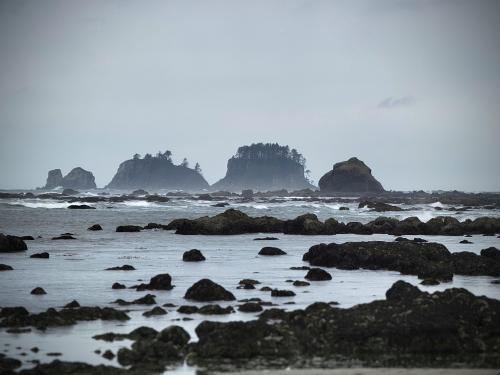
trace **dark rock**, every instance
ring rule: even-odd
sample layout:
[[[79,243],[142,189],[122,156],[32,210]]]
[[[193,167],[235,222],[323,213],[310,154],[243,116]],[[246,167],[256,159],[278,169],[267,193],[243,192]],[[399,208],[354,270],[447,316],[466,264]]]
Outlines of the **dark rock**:
[[[272,288],[268,287],[269,286],[265,286],[261,288],[260,287],[260,291],[267,292],[272,291]]]
[[[464,239],[465,240],[463,240],[458,243],[463,244],[471,244],[473,243],[469,241]]]
[[[222,202],[214,204],[213,203],[212,207],[222,208],[230,205],[228,204],[230,203],[225,202]]]
[[[115,358],[115,354],[110,350],[106,350],[102,355],[102,357],[106,359],[111,360]]]
[[[47,259],[49,258],[49,253],[47,252],[43,252],[41,253],[36,253],[31,255],[30,258],[34,258]]]
[[[235,300],[234,295],[221,286],[208,279],[201,279],[190,287],[185,294],[184,298],[197,301],[204,302],[215,301],[219,300],[230,301]]]
[[[177,310],[177,312],[184,314],[192,314],[197,313],[199,309],[197,306],[189,305],[181,305]]]
[[[241,279],[238,284],[243,285],[255,285],[260,284],[260,282],[256,280],[252,279]]]
[[[200,251],[196,249],[194,249],[184,252],[183,257],[183,261],[188,262],[195,262],[202,261],[206,260],[206,259]]]
[[[305,279],[312,281],[320,281],[331,280],[332,278],[331,274],[324,270],[320,268],[311,268],[308,272],[305,277]]]
[[[145,296],[132,301],[126,301],[122,299],[118,299],[113,302],[121,306],[134,305],[132,304],[143,305],[152,305],[156,304],[155,296],[151,294],[150,294],[145,295]]]
[[[18,237],[22,240],[25,241],[29,240],[30,241],[34,240],[34,237],[32,236],[26,235],[28,236],[24,236]]]
[[[142,228],[142,229],[146,230],[159,229],[166,229],[167,226],[162,224],[154,223],[148,223],[147,225]]]
[[[34,295],[42,295],[47,294],[45,290],[44,289],[40,287],[37,287],[33,289],[30,293]]]
[[[115,282],[114,284],[113,282],[112,289],[125,289],[126,287],[125,285],[117,282]]]
[[[312,214],[304,214],[292,220],[287,220],[284,224],[283,233],[288,234],[292,234],[313,235],[323,233],[325,229],[325,224],[319,221],[316,215]]]
[[[146,201],[148,202],[152,202],[161,203],[169,202],[170,200],[168,197],[155,194],[156,195],[149,195],[146,197]]]
[[[289,290],[285,290],[273,289],[271,292],[271,297],[290,297],[295,296],[295,294],[294,292]]]
[[[131,271],[136,270],[133,266],[129,265],[124,265],[122,266],[118,266],[107,268],[104,270],[115,271]]]
[[[123,226],[119,226],[116,228],[116,232],[139,232],[143,229],[141,226],[133,225],[121,225]]]
[[[67,234],[65,234],[55,237],[53,237],[52,240],[75,240],[76,238],[71,235]]]
[[[87,229],[90,231],[100,231],[102,230],[102,226],[99,224],[95,224],[91,226]]]
[[[308,282],[303,281],[299,280],[295,280],[297,281],[294,281],[292,285],[293,285],[297,287],[309,286],[311,284]]]
[[[80,193],[79,191],[73,189],[67,188],[62,191],[62,195],[69,196],[76,195]]]
[[[0,234],[0,252],[14,252],[27,250],[27,248],[26,244],[23,240],[18,237],[9,235],[5,235],[1,233]]]
[[[153,316],[166,315],[167,313],[167,311],[162,308],[158,306],[157,306],[150,310],[143,313],[143,316],[148,317]]]
[[[147,189],[156,190],[160,189],[177,190],[199,190],[208,189],[209,185],[200,173],[183,165],[174,165],[169,154],[167,153],[155,156],[147,155],[143,158],[135,158],[122,162],[112,180],[107,186],[107,188],[118,189]]]
[[[294,266],[289,268],[291,269],[289,270],[309,270],[312,268],[308,266]]]
[[[494,247],[491,247],[481,250],[480,255],[483,257],[500,260],[500,250]]]
[[[232,313],[235,310],[230,306],[228,306],[224,308],[217,304],[212,304],[210,305],[205,305],[198,309],[198,313],[200,314],[207,315],[223,315]]]
[[[136,196],[145,195],[149,195],[149,194],[146,190],[140,189],[136,189],[138,190],[134,190],[131,194],[131,195]]]
[[[12,270],[14,269],[10,266],[5,264],[0,264],[0,271],[7,271]]]
[[[331,171],[322,176],[319,182],[319,187],[321,192],[370,192],[379,193],[384,192],[382,185],[372,176],[370,168],[357,158],[353,157],[346,161],[336,163]]]
[[[248,302],[243,304],[238,307],[238,310],[242,312],[246,312],[250,313],[259,312],[263,310],[261,304],[253,302]]]
[[[64,306],[64,308],[77,308],[81,307],[79,303],[75,300],[72,301]]]
[[[370,209],[370,211],[382,212],[391,211],[403,211],[403,209],[397,206],[391,205],[383,202],[375,201],[377,202],[368,201],[364,201],[359,203],[358,208],[362,208],[366,207]]]
[[[343,206],[342,206],[338,208],[340,209],[338,210],[342,211],[347,210],[345,211],[350,210],[349,207]]]
[[[260,237],[258,238],[254,238],[255,241],[272,240],[279,240],[279,238],[273,237]]]
[[[423,285],[430,286],[436,285],[438,285],[441,283],[437,280],[432,278],[426,278],[419,284]]]
[[[172,283],[171,285],[172,280],[171,276],[168,274],[158,274],[150,279],[150,282],[147,284],[141,284],[135,287],[137,291],[150,290],[171,290],[173,287]]]
[[[286,252],[278,248],[274,247],[263,247],[259,252],[258,254],[260,255],[269,256],[286,255]]]

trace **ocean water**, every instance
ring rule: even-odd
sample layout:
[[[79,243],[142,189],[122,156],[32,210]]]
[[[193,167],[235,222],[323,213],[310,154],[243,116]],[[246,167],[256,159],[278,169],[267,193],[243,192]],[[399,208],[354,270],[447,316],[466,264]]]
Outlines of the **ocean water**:
[[[170,291],[154,291],[159,306],[165,303],[204,305],[186,301],[183,297],[188,287],[201,278],[209,278],[227,288],[239,299],[258,297],[288,310],[303,308],[316,301],[337,302],[341,308],[385,298],[385,291],[397,280],[405,280],[428,292],[453,287],[465,288],[475,294],[500,299],[500,286],[490,283],[494,278],[455,276],[453,282],[434,286],[421,286],[415,276],[401,275],[397,272],[360,270],[352,271],[328,269],[334,278],[330,281],[314,282],[308,287],[295,287],[287,280],[303,280],[306,271],[289,270],[291,266],[308,265],[302,261],[302,255],[313,245],[320,243],[375,240],[393,241],[394,235],[358,235],[308,236],[276,234],[278,241],[253,241],[260,234],[227,236],[185,236],[162,230],[143,231],[139,233],[115,233],[116,226],[126,224],[144,225],[150,222],[166,223],[175,218],[192,218],[220,213],[228,208],[211,207],[216,202],[175,199],[165,203],[152,203],[141,200],[118,203],[98,203],[95,210],[67,210],[68,203],[52,200],[31,199],[27,200],[0,199],[0,232],[15,235],[32,235],[37,239],[27,242],[28,252],[0,254],[0,263],[11,265],[14,271],[0,273],[0,306],[23,306],[33,313],[52,307],[60,307],[74,299],[84,306],[110,306],[129,311],[130,322],[84,322],[74,326],[20,334],[10,334],[0,329],[0,349],[9,356],[21,359],[28,368],[32,359],[48,363],[54,358],[46,355],[50,352],[60,352],[62,360],[119,365],[115,360],[109,361],[94,353],[95,349],[117,351],[120,347],[131,345],[127,340],[110,343],[93,340],[92,335],[107,332],[128,332],[139,326],[150,326],[159,330],[173,324],[183,326],[196,341],[195,327],[203,320],[229,321],[255,319],[257,314],[237,312],[223,316],[189,315],[190,321],[178,320],[188,316],[176,313],[175,308],[166,308],[168,315],[146,318],[141,314],[153,306],[116,306],[111,302],[117,299],[133,300],[148,293],[130,289],[114,290],[110,287],[115,281],[130,286],[145,281],[160,273],[170,273],[175,287]],[[239,209],[253,216],[268,215],[286,219],[305,213],[314,213],[322,220],[333,217],[340,221],[369,222],[381,214],[357,208],[357,203],[338,204],[301,201],[288,198],[274,204],[267,200],[245,203],[230,201],[230,207]],[[435,216],[449,215],[461,220],[485,216],[500,216],[500,210],[449,211],[445,204],[403,206],[407,211],[382,214],[401,219],[415,215],[425,221]],[[489,246],[500,247],[500,239],[495,236],[477,236],[469,238],[472,244],[459,244],[462,237],[446,236],[417,236],[443,244],[451,251],[471,251],[477,253]],[[262,286],[293,290],[297,296],[286,298],[272,298],[267,291],[237,289],[238,281],[244,278],[260,280]],[[187,263],[182,261],[183,252],[195,248],[201,250],[207,260],[203,262]],[[287,252],[286,256],[266,257],[256,255],[263,246],[276,246]],[[195,369],[185,365],[166,371],[177,374],[195,374]],[[103,271],[106,267],[132,264],[136,271]],[[54,241],[50,238],[69,231],[78,239]],[[50,252],[50,259],[29,259],[30,254],[44,251]],[[48,295],[34,296],[29,293],[37,285],[47,290]],[[98,223],[103,226],[103,231],[86,231],[89,226]],[[41,348],[36,354],[28,350],[34,346]],[[349,211],[338,210],[342,206],[350,207]],[[237,306],[237,302],[219,304]],[[435,206],[441,207],[443,211],[436,211]]]

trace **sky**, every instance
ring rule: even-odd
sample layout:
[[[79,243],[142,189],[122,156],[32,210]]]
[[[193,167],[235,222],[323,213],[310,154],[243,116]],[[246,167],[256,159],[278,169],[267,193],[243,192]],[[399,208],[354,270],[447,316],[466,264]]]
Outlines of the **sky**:
[[[500,1],[469,0],[342,0],[219,0],[137,1],[125,0],[1,0],[0,11],[0,189],[43,187],[49,169],[61,168],[64,175],[77,165],[93,172],[100,188],[110,182],[120,163],[135,154],[171,150],[176,163],[187,157],[193,166],[198,161],[209,184],[225,176],[227,161],[239,146],[256,142],[275,142],[295,148],[304,155],[315,182],[337,162],[355,156],[364,161],[387,190],[431,190],[500,191]]]

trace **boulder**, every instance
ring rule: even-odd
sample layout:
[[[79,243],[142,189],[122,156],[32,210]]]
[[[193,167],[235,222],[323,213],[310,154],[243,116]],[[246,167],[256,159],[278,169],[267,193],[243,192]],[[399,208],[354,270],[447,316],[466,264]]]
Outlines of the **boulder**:
[[[200,251],[196,249],[194,249],[184,252],[183,257],[183,261],[188,262],[197,262],[206,260],[206,259]]]
[[[312,281],[322,281],[331,280],[332,278],[331,274],[324,270],[320,268],[311,268],[308,272],[305,277],[305,279]]]
[[[87,229],[90,231],[99,231],[103,230],[101,225],[99,224],[95,224],[91,226]]]
[[[139,232],[143,229],[141,226],[133,225],[121,225],[123,226],[119,226],[116,228],[116,232]]]
[[[137,291],[150,290],[170,290],[174,287],[171,283],[172,279],[170,275],[166,273],[164,274],[159,274],[151,278],[149,283],[147,284],[141,284],[135,287]]]
[[[382,202],[381,202],[364,201],[359,203],[358,208],[363,208],[367,207],[371,211],[381,212],[392,211],[403,211],[403,209],[397,206],[392,205]]]
[[[238,310],[242,312],[253,313],[262,311],[263,309],[260,303],[252,302],[246,302],[238,307]]]
[[[42,295],[47,294],[45,290],[44,289],[40,287],[38,287],[34,288],[31,292],[31,294],[36,295]]]
[[[26,244],[23,240],[18,237],[9,235],[5,235],[1,233],[0,234],[0,253],[3,252],[12,252],[23,251],[27,250],[27,248]]]
[[[125,285],[117,282],[115,282],[114,284],[113,282],[112,289],[125,289],[126,287]]]
[[[291,297],[295,296],[295,294],[294,292],[289,290],[284,290],[274,289],[272,290],[271,291],[271,297]]]
[[[201,279],[190,287],[187,291],[184,297],[185,299],[198,301],[201,302],[217,301],[219,300],[226,301],[230,301],[235,300],[234,295],[218,284],[208,279]]]
[[[7,271],[12,270],[14,269],[10,266],[5,264],[0,264],[0,271]]]
[[[31,255],[30,258],[31,258],[48,259],[50,255],[49,254],[48,252],[44,252],[40,253],[36,253]]]
[[[371,170],[364,162],[354,157],[348,160],[334,164],[332,171],[329,172],[322,176],[319,182],[320,192],[336,192],[363,193],[367,192],[378,193],[385,192],[382,186],[372,175]]]
[[[162,308],[158,306],[156,306],[151,310],[144,312],[142,315],[146,317],[156,316],[165,315],[167,314],[167,311]]]
[[[264,247],[259,251],[258,255],[269,256],[286,255],[286,252],[276,247]]]
[[[217,304],[212,304],[210,305],[206,305],[199,308],[197,312],[200,314],[207,315],[222,315],[229,314],[234,312],[234,310],[231,306],[223,307]]]

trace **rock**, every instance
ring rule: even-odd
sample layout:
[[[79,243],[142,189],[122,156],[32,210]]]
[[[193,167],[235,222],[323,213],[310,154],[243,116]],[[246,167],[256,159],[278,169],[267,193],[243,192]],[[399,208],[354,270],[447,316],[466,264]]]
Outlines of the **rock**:
[[[121,225],[123,226],[119,226],[116,228],[116,232],[139,232],[143,229],[141,226],[133,225]]]
[[[125,289],[126,287],[125,285],[117,282],[115,282],[114,284],[113,282],[112,289]]]
[[[141,284],[135,287],[137,291],[150,290],[170,290],[174,287],[171,283],[172,279],[170,275],[165,273],[166,274],[159,274],[151,278],[149,283],[147,284]]]
[[[370,211],[382,212],[391,211],[403,211],[403,209],[397,206],[396,206],[381,202],[364,201],[359,203],[358,208],[362,208],[366,207],[370,209]]]
[[[12,270],[14,269],[10,266],[5,264],[0,264],[0,271],[7,271]]]
[[[55,237],[53,237],[52,240],[76,240],[76,238],[71,235],[67,234],[65,234]]]
[[[184,219],[177,219],[168,224],[166,229],[171,230],[175,229],[177,234],[193,234],[216,235],[229,235],[249,233],[263,233],[282,232],[283,221],[270,217],[260,217],[252,218],[240,211],[233,209],[229,209],[222,213],[212,217],[202,217],[194,220]]]
[[[341,211],[343,211],[346,210],[344,211],[350,210],[349,207],[343,206],[339,207],[340,212]]]
[[[371,241],[369,242],[349,242],[342,244],[332,243],[328,245],[322,244],[311,247],[303,257],[303,261],[309,261],[311,265],[323,267],[333,267],[350,270],[361,268],[374,270],[381,269],[396,271],[406,274],[417,275],[420,279],[433,278],[442,281],[450,281],[453,277],[453,273],[464,274],[471,274],[472,270],[466,270],[466,264],[470,264],[470,258],[463,262],[463,256],[450,253],[445,246],[435,243],[418,243],[411,241],[391,242]],[[491,269],[487,272],[484,268],[485,263],[477,254],[473,260],[473,267],[477,270],[495,274],[500,272],[500,265],[496,266],[489,264]]]
[[[146,190],[140,189],[136,189],[138,190],[135,190],[130,194],[134,196],[149,195],[149,194]]]
[[[67,207],[69,209],[96,209],[96,208],[85,204],[77,205],[72,204]]]
[[[289,290],[285,290],[273,289],[271,292],[271,297],[290,297],[295,296],[295,294],[294,292]]]
[[[225,202],[218,202],[220,203],[213,204],[212,207],[222,208],[230,205],[229,203]]]
[[[177,312],[184,314],[192,314],[197,313],[199,309],[197,306],[189,305],[181,305],[177,310]]]
[[[473,243],[469,241],[465,239],[459,242],[461,244],[471,244]]]
[[[27,250],[27,248],[26,244],[23,240],[18,237],[9,235],[5,235],[1,233],[0,234],[0,253],[3,252],[14,252]]]
[[[122,266],[118,266],[107,268],[104,270],[115,271],[131,271],[136,270],[133,266],[129,265],[124,265]]]
[[[22,240],[25,241],[29,240],[30,241],[34,240],[34,237],[32,236],[26,235],[28,236],[24,236],[18,237]]]
[[[494,247],[491,247],[481,250],[480,255],[483,257],[499,260],[500,260],[500,250]]]
[[[370,168],[357,158],[353,157],[348,160],[334,164],[332,171],[326,173],[319,181],[319,187],[321,192],[368,192],[379,193],[384,192],[382,185],[372,176]]]
[[[99,231],[103,230],[102,226],[99,224],[95,224],[91,226],[87,229],[90,231]]]
[[[258,254],[260,255],[269,256],[286,255],[286,252],[278,248],[274,247],[263,247],[259,252]]]
[[[304,176],[304,166],[303,157],[295,150],[290,151],[288,146],[281,146],[277,144],[265,144],[259,143],[246,146],[239,147],[236,154],[228,160],[227,167],[227,171],[225,177],[212,185],[212,189],[232,191],[246,191],[242,198],[248,199],[252,199],[253,195],[253,191],[266,191],[282,189],[286,189],[295,190],[309,188],[314,188]]]
[[[54,169],[49,171],[44,189],[53,189],[59,186],[62,186],[62,182],[63,178],[62,173],[60,169]]]
[[[241,279],[238,284],[243,285],[250,285],[254,286],[255,285],[260,284],[260,282],[256,280],[252,279]]]
[[[169,202],[170,200],[168,197],[155,194],[156,195],[149,195],[146,197],[146,201],[148,202],[152,202],[161,203]]]
[[[194,249],[184,252],[183,257],[183,261],[188,262],[197,262],[206,260],[206,259],[200,251],[196,249]]]
[[[261,304],[253,302],[248,302],[239,306],[238,309],[239,311],[244,312],[250,313],[259,312],[263,310]]]
[[[38,287],[34,288],[31,292],[31,294],[36,295],[42,295],[47,294],[45,290],[44,289],[40,287]]]
[[[305,277],[305,279],[312,281],[320,281],[331,280],[332,278],[331,274],[324,270],[319,268],[311,268],[308,272]]]
[[[426,278],[419,284],[423,285],[430,286],[436,285],[438,285],[441,283],[437,280],[432,278]]]
[[[224,308],[217,304],[212,304],[210,305],[205,305],[198,309],[198,313],[200,314],[207,315],[223,315],[232,313],[235,310],[230,306],[228,306]]]
[[[147,294],[147,295],[132,301],[126,301],[122,299],[118,299],[113,302],[121,306],[134,305],[132,304],[143,305],[152,305],[156,304],[155,296],[151,294]]]
[[[259,291],[268,292],[272,291],[272,288],[268,287],[269,286],[265,286],[259,289],[261,290]]]
[[[312,267],[304,266],[294,266],[289,268],[291,269],[289,270],[310,270],[311,268]]]
[[[68,188],[67,188],[62,191],[62,195],[69,196],[80,194],[80,192],[76,190]]]
[[[186,299],[202,302],[217,301],[217,300],[230,301],[235,300],[234,295],[221,286],[208,279],[201,279],[190,287],[187,291],[184,297]]]
[[[106,359],[111,360],[115,358],[115,354],[110,350],[106,350],[102,355],[102,357]]]
[[[148,223],[147,225],[142,228],[142,229],[146,230],[159,229],[166,229],[167,226],[162,224],[154,223]]]
[[[64,308],[77,308],[81,307],[79,303],[75,300],[72,301],[64,306]]]
[[[294,281],[292,285],[298,287],[308,286],[311,284],[308,282],[303,281],[299,280],[295,280],[297,281]]]
[[[254,238],[254,241],[272,240],[279,240],[279,238],[273,237],[260,237],[258,238]]]
[[[31,255],[30,258],[31,258],[48,259],[49,257],[49,253],[47,252],[44,252],[40,253],[36,253]]]
[[[150,310],[143,313],[143,316],[148,317],[153,316],[166,315],[167,313],[167,311],[162,308],[158,306],[157,306]]]
[[[284,226],[283,233],[288,234],[294,234],[309,235],[320,234],[324,232],[325,228],[325,224],[319,221],[316,215],[312,214],[305,214],[301,215],[294,219],[285,221]]]
[[[209,185],[199,172],[184,165],[174,165],[171,159],[171,154],[168,150],[166,153],[155,156],[148,154],[142,158],[135,158],[127,160],[121,163],[111,182],[105,187],[113,189],[144,189],[157,190],[161,189],[174,190],[200,191],[204,189],[208,189]]]
[[[87,171],[80,167],[76,167],[71,170],[61,181],[60,186],[71,189],[96,189],[95,179],[93,175],[90,171]]]
[[[0,315],[4,318],[0,323],[0,327],[19,327],[32,326],[38,329],[44,330],[48,327],[66,326],[73,325],[80,321],[105,320],[116,320],[123,321],[129,319],[128,315],[124,312],[110,308],[90,307],[85,307],[65,309],[58,311],[52,308],[37,314],[30,314],[24,307],[17,307],[13,308],[3,308]]]

